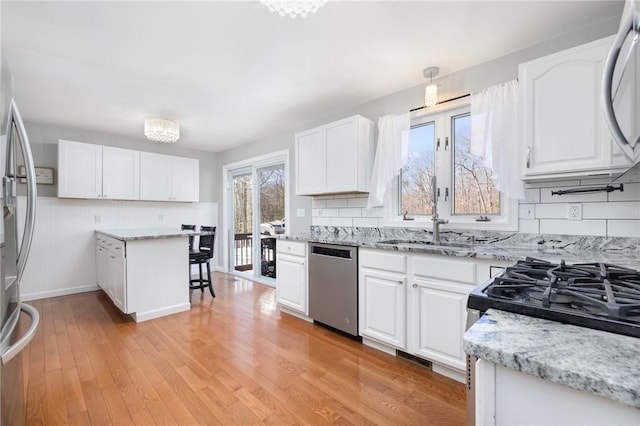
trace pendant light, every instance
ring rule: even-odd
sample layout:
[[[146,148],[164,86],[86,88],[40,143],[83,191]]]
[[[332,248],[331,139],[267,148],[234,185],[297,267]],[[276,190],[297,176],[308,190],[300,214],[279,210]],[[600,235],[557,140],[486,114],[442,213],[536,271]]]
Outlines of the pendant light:
[[[425,78],[429,78],[430,80],[429,84],[425,87],[425,106],[428,107],[435,106],[438,102],[438,89],[437,85],[432,82],[433,77],[438,75],[439,71],[439,67],[429,67],[423,70],[423,74]]]
[[[144,134],[150,141],[165,143],[175,143],[180,137],[180,129],[179,124],[175,121],[156,118],[146,119],[144,125]]]

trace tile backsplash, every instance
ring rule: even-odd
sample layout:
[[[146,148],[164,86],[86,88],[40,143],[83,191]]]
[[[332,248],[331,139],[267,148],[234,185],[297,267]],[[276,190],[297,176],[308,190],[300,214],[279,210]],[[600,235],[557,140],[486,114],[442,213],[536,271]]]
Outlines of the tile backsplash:
[[[581,235],[590,235],[616,237],[640,237],[640,183],[624,184],[624,191],[569,194],[560,196],[551,194],[552,191],[581,187],[598,187],[610,184],[612,180],[600,178],[527,184],[526,199],[519,202],[519,233]],[[382,227],[384,214],[382,208],[366,209],[368,194],[345,194],[345,195],[314,196],[312,203],[312,226]],[[581,220],[568,220],[570,205],[575,206],[581,213]]]

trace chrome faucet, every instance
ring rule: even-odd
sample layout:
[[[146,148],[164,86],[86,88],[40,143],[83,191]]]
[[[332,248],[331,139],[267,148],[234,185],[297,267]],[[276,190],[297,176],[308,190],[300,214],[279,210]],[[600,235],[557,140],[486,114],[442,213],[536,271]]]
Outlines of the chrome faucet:
[[[433,243],[440,243],[440,225],[448,223],[448,219],[440,219],[437,212],[438,196],[437,189],[436,178],[434,175],[433,180],[433,195],[432,212],[433,232]]]

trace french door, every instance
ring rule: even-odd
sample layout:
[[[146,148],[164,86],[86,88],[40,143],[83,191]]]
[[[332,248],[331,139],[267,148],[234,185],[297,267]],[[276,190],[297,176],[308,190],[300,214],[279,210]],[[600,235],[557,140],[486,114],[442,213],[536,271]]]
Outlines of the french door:
[[[286,232],[286,214],[288,203],[288,155],[280,154],[225,166],[227,187],[226,203],[227,245],[229,272],[274,285],[277,276],[275,246],[276,236]]]

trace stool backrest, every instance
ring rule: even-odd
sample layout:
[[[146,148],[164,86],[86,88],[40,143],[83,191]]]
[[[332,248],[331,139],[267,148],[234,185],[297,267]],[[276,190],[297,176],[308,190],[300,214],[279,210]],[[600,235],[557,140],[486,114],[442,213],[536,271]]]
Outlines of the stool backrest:
[[[213,258],[214,252],[215,237],[216,231],[216,226],[201,226],[200,230],[204,232],[209,232],[212,234],[202,235],[199,238],[199,252],[208,252],[208,258]]]
[[[181,230],[188,230],[195,231],[196,229],[196,225],[184,224],[181,225]],[[189,238],[189,251],[192,251],[193,249],[194,236],[192,235],[191,235],[187,238]]]

